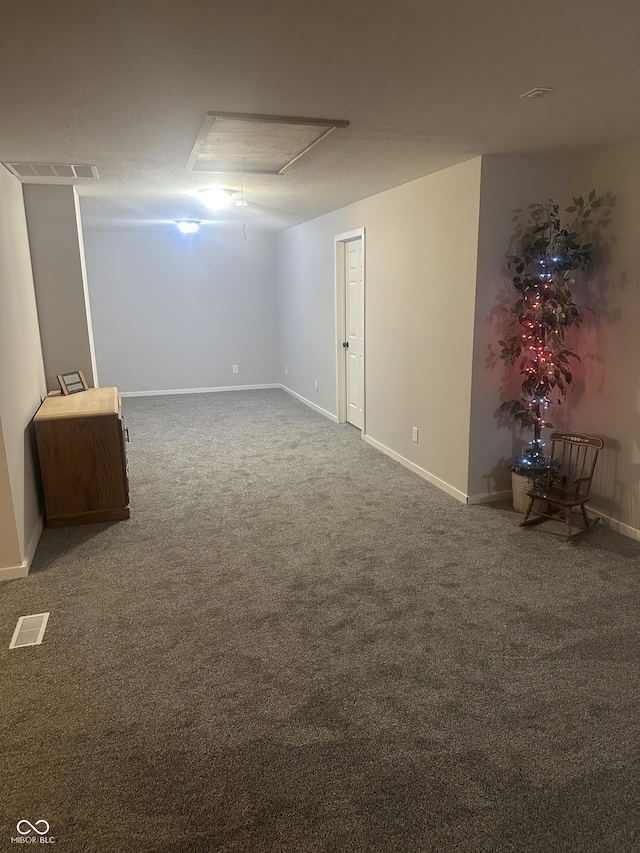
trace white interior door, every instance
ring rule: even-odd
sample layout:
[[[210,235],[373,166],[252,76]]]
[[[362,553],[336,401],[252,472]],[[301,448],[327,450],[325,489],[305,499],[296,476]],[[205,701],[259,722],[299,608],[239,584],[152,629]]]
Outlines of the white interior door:
[[[364,421],[364,273],[363,239],[360,237],[345,243],[345,332],[347,413],[347,421],[359,429],[363,429]]]

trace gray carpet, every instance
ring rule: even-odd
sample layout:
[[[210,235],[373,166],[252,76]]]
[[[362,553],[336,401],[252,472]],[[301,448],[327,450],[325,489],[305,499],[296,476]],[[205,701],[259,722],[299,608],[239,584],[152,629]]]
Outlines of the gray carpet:
[[[45,531],[29,578],[0,585],[2,682],[0,845],[9,846],[19,820],[48,820],[57,851],[433,851],[439,853],[639,851],[638,621],[640,544],[600,526],[577,545],[568,545],[544,527],[523,530],[509,508],[465,507],[362,442],[354,428],[333,424],[278,390],[124,400],[130,444],[132,518],[127,522]],[[47,610],[52,612],[43,645],[13,652],[7,649],[18,616]]]

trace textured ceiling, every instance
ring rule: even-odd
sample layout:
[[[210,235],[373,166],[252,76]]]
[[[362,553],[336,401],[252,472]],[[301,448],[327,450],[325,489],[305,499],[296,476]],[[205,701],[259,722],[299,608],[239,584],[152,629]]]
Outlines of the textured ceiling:
[[[244,212],[248,230],[277,230],[482,153],[563,153],[640,135],[637,88],[640,77],[640,4],[635,0],[539,0],[535,3],[501,0],[473,3],[468,0],[398,0],[392,4],[361,0],[310,2],[303,0],[214,0],[58,0],[54,3],[0,1],[3,32],[0,54],[0,161],[90,163],[98,166],[99,181],[77,181],[86,228],[163,228],[176,218],[197,218],[235,226]],[[295,163],[284,175],[245,175],[243,188],[250,207],[209,215],[193,194],[198,189],[216,185],[240,190],[241,175],[194,174],[185,169],[207,111],[331,117],[351,122]],[[518,96],[536,86],[552,87],[553,92],[534,101]]]

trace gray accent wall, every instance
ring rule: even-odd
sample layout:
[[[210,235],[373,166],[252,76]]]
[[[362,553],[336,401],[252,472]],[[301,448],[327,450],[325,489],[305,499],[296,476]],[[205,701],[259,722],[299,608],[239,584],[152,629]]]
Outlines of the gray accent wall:
[[[250,233],[246,241],[239,228],[237,233],[204,227],[194,235],[182,235],[175,227],[169,231],[85,232],[85,251],[98,367],[102,386],[116,385],[122,392],[151,392],[276,383],[276,320],[275,239],[272,235]],[[238,373],[232,373],[232,365],[238,365]]]
[[[512,422],[500,423],[497,412],[502,400],[519,398],[521,391],[521,379],[515,370],[505,368],[504,362],[497,358],[500,348],[497,342],[508,334],[510,317],[506,310],[514,305],[516,293],[503,262],[515,227],[512,219],[516,208],[526,209],[530,203],[547,201],[550,197],[562,204],[565,190],[565,163],[559,159],[512,156],[487,156],[482,159],[477,275],[474,318],[473,367],[471,397],[468,493],[471,501],[480,501],[492,495],[509,492],[511,488],[509,462],[529,441],[530,435],[517,430]]]
[[[23,186],[34,280],[47,385],[49,390],[59,390],[58,374],[79,369],[83,371],[89,386],[98,385],[93,348],[90,313],[83,255],[81,222],[76,190],[72,185],[31,185]]]

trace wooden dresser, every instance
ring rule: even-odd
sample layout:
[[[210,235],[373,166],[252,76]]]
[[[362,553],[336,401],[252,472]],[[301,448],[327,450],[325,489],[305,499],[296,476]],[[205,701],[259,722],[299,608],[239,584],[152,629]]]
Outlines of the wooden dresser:
[[[126,519],[130,517],[129,502],[128,473],[125,445],[126,432],[122,415],[121,400],[115,387],[91,389],[67,396],[47,396],[34,418],[37,445],[45,499],[46,527],[58,527]]]

